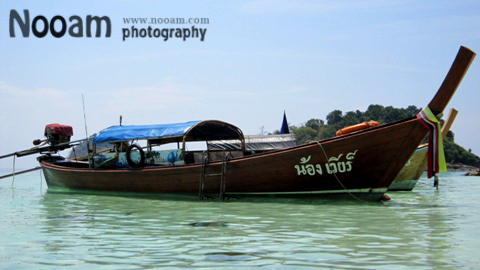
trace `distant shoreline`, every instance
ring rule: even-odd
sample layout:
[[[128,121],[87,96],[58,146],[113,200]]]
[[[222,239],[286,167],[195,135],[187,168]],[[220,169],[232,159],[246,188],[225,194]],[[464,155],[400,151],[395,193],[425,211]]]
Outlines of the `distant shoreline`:
[[[464,172],[474,171],[478,169],[477,167],[468,165],[460,164],[447,164],[447,171],[452,172],[457,172],[466,171]]]

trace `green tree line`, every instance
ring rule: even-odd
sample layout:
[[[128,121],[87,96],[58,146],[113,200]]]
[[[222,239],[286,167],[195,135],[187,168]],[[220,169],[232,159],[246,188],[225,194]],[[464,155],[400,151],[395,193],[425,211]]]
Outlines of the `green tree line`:
[[[302,144],[309,141],[326,139],[335,136],[336,131],[344,127],[372,120],[379,122],[380,125],[397,121],[414,116],[422,109],[412,105],[405,108],[395,108],[391,106],[385,107],[377,104],[371,104],[365,112],[357,110],[344,113],[340,110],[335,110],[329,113],[326,117],[326,121],[319,119],[312,118],[303,124],[299,126],[290,125],[289,127],[296,137],[297,144]],[[447,163],[458,164],[462,164],[474,166],[479,166],[480,162],[480,158],[474,154],[454,142],[454,133],[450,130],[444,142],[445,155]],[[440,121],[443,125],[443,120]]]

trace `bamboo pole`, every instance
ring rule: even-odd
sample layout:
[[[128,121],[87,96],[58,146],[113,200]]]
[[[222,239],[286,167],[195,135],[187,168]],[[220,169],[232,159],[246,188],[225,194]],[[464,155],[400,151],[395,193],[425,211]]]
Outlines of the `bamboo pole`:
[[[39,166],[37,167],[36,167],[29,169],[17,172],[16,172],[9,174],[1,176],[0,175],[0,179],[6,178],[17,175],[33,171],[40,169],[42,168]]]

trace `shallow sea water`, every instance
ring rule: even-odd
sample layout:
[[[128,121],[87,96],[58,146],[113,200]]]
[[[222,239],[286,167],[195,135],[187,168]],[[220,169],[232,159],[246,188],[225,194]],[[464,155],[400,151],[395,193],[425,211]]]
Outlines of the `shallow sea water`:
[[[440,188],[437,192],[432,186],[432,180],[422,178],[412,192],[390,192],[391,201],[382,203],[312,199],[265,199],[231,200],[226,202],[185,200],[152,196],[148,197],[49,192],[39,171],[16,176],[12,187],[12,178],[0,180],[0,269],[98,268],[110,269],[177,268],[239,268],[292,269],[312,268],[387,269],[478,269],[480,262],[480,203],[478,199],[480,190],[480,177],[466,177],[458,173],[445,173],[440,178]]]

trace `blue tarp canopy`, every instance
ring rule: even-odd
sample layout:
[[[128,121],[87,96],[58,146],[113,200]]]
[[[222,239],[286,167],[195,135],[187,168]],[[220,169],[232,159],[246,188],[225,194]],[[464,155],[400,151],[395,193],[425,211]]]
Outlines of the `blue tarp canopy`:
[[[183,123],[167,124],[150,125],[112,126],[101,131],[94,137],[93,142],[95,143],[108,142],[115,142],[148,139],[162,142],[185,141],[201,141],[214,140],[237,139],[244,141],[243,135],[242,131],[235,126],[225,122],[213,120],[209,120],[205,121],[192,121]]]

